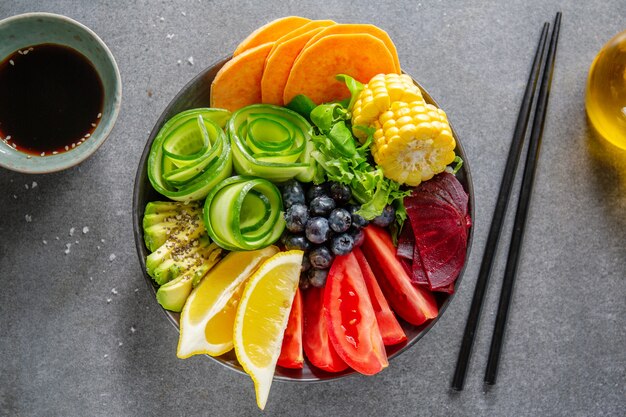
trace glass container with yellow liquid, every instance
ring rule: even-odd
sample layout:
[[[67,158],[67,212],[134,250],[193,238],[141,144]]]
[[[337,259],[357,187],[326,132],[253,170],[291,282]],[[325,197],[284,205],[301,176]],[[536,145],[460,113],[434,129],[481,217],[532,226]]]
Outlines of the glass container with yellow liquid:
[[[626,150],[626,30],[613,37],[600,51],[591,65],[588,77],[586,91],[586,109],[589,120],[597,132],[607,141],[620,148]]]

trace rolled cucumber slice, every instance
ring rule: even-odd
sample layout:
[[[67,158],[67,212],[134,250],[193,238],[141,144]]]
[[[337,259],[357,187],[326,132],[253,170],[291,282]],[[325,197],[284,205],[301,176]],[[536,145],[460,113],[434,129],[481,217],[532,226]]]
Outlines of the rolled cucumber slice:
[[[148,161],[148,177],[153,187],[161,194],[175,201],[191,201],[203,199],[216,184],[232,174],[232,156],[230,143],[223,129],[231,113],[224,109],[199,108],[185,111],[176,115],[163,126],[152,145]]]
[[[311,181],[314,170],[315,161],[306,150],[310,149],[311,140],[310,133],[312,128],[308,121],[297,113],[286,108],[265,104],[255,104],[240,109],[233,114],[227,125],[227,132],[232,146],[234,170],[237,174],[255,176],[267,179],[273,182],[283,182],[295,177],[299,179]]]
[[[203,214],[205,226],[208,234],[215,243],[226,250],[255,250],[268,246],[278,240],[284,229],[285,223],[282,213],[282,201],[280,193],[277,187],[266,179],[242,176],[233,176],[218,183],[206,198]]]

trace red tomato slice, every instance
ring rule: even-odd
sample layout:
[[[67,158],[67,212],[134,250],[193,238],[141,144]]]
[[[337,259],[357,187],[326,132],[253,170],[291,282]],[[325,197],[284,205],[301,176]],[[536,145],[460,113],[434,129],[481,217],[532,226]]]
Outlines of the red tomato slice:
[[[302,296],[299,287],[296,292],[290,313],[287,326],[285,330],[281,351],[277,363],[280,366],[288,368],[297,369],[302,369],[304,360],[303,356],[302,337],[303,326],[302,313]]]
[[[303,292],[303,314],[304,322],[303,345],[304,351],[311,364],[318,368],[328,372],[339,372],[348,368],[348,365],[338,356],[329,339],[323,305],[324,293],[324,289],[312,287]]]
[[[389,365],[384,345],[364,279],[354,254],[350,254],[336,257],[329,271],[324,294],[324,308],[330,339],[338,355],[350,366],[356,371],[366,375],[374,375]]]
[[[401,263],[396,257],[396,249],[393,245],[390,235],[386,230],[370,225],[364,229],[364,241],[362,249],[376,277],[385,296],[391,307],[401,318],[410,323],[417,326],[422,324],[428,320],[438,316],[438,306],[432,293],[427,289],[411,284],[410,279]]]
[[[394,345],[406,341],[407,337],[386,300],[370,266],[367,261],[363,253],[359,248],[355,248],[353,252],[357,260],[365,282],[382,338],[385,345]]]

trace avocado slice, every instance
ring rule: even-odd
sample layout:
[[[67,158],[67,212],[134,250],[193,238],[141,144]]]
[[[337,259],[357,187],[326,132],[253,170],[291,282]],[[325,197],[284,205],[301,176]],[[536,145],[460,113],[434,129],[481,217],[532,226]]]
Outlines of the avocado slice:
[[[205,261],[200,265],[191,269],[185,273],[180,275],[172,280],[159,287],[156,296],[157,300],[162,307],[168,310],[176,312],[180,312],[193,288],[199,283],[213,266],[218,263],[222,249],[218,247],[214,242],[209,247],[211,250]]]
[[[157,201],[148,203],[146,206],[142,223],[144,234],[144,241],[148,249],[153,252],[163,245],[171,235],[177,233],[182,229],[194,224],[201,223],[201,207],[197,204],[186,204],[178,202]]]

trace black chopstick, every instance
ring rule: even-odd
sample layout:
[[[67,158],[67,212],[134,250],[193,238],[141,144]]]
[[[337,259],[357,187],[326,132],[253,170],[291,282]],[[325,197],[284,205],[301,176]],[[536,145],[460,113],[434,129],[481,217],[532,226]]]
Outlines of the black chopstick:
[[[553,73],[561,20],[561,12],[557,12],[545,64],[529,142],[529,146],[526,160],[510,246],[504,276],[497,314],[491,344],[485,376],[485,383],[491,385],[495,384],[497,375],[498,367],[508,314],[523,238],[534,180],[546,115]]]
[[[452,388],[462,390],[480,317],[484,296],[489,279],[505,215],[527,128],[546,42],[549,24],[545,23],[540,37],[520,109],[511,144],[489,233],[465,329],[453,379]]]

